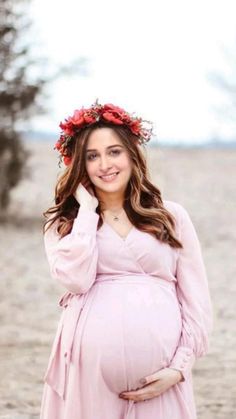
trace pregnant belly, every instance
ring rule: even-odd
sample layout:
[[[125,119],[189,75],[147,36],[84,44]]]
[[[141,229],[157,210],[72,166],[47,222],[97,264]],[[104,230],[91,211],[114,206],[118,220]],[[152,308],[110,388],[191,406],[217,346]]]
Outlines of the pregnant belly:
[[[125,389],[134,389],[140,387],[139,381],[143,376],[148,375],[168,365],[175,352],[181,332],[181,317],[178,302],[174,290],[158,284],[141,281],[123,282],[114,281],[96,285],[96,294],[87,316],[81,340],[80,356],[82,374],[90,375],[92,380],[94,371],[100,375],[110,390],[118,393]]]

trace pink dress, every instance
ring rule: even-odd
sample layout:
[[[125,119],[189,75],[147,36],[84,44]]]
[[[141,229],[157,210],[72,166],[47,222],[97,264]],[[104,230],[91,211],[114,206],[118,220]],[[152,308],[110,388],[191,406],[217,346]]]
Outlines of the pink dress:
[[[121,238],[109,224],[105,223],[97,230],[99,216],[91,210],[79,210],[70,234],[60,239],[55,227],[49,229],[44,238],[46,253],[52,278],[58,280],[68,290],[61,299],[62,313],[54,341],[46,373],[40,419],[195,419],[196,413],[192,382],[192,367],[196,359],[207,353],[209,346],[209,337],[212,327],[212,309],[205,269],[197,235],[187,211],[179,204],[172,201],[164,201],[165,207],[172,213],[176,220],[176,233],[185,249],[176,249],[133,227],[125,239]],[[140,402],[129,401],[119,398],[119,392],[141,388],[140,379],[166,367],[171,367],[182,371],[185,380],[173,386],[159,396]]]

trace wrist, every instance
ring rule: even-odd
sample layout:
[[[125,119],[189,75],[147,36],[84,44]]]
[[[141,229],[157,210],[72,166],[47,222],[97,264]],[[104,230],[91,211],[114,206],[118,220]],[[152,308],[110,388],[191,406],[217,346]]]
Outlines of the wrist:
[[[94,205],[90,204],[80,204],[80,210],[83,211],[90,210],[95,212],[96,211],[96,207]]]
[[[178,382],[184,381],[184,377],[181,371],[177,369],[170,367],[168,368],[171,369],[176,372],[176,375],[178,379],[177,383]]]

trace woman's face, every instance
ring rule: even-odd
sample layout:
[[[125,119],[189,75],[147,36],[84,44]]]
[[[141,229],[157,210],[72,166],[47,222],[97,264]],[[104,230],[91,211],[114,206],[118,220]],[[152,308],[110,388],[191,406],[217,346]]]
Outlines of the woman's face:
[[[99,128],[92,131],[87,143],[85,159],[86,159],[86,169],[89,177],[95,188],[103,192],[113,193],[116,192],[124,193],[132,172],[132,164],[127,150],[118,136],[115,131],[108,127],[102,127],[104,128]]]

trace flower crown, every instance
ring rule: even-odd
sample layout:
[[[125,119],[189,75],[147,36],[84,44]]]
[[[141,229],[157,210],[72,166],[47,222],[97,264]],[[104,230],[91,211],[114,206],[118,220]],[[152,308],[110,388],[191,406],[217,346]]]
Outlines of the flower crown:
[[[62,131],[59,139],[53,148],[56,149],[60,152],[59,159],[59,167],[62,160],[67,167],[70,164],[72,159],[70,143],[75,140],[77,135],[83,127],[92,125],[100,121],[108,122],[117,125],[122,125],[128,127],[132,133],[137,136],[140,144],[143,144],[150,140],[152,133],[152,124],[151,122],[135,116],[112,104],[100,105],[97,99],[93,105],[89,108],[85,109],[75,110],[73,116],[68,117],[64,122],[59,124]],[[145,123],[149,125],[145,127]]]

